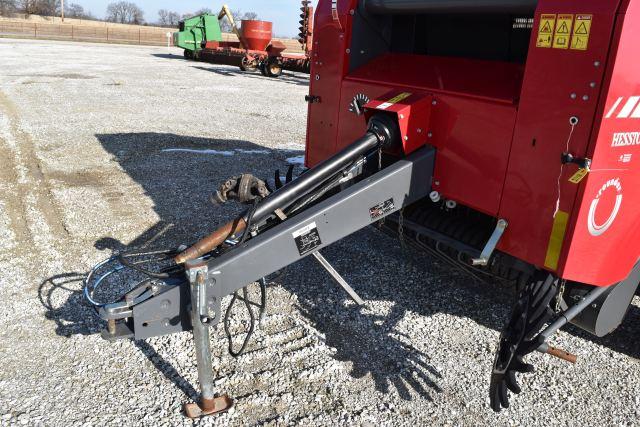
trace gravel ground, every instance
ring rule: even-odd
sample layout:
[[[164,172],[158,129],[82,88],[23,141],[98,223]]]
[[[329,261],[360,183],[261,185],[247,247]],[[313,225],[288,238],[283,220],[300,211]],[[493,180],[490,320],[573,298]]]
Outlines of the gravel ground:
[[[536,354],[529,357],[539,371],[522,379],[525,394],[512,400],[512,408],[496,415],[488,407],[488,381],[496,342],[513,298],[507,289],[474,281],[422,253],[404,254],[398,242],[373,229],[363,230],[324,251],[368,304],[358,309],[309,258],[292,266],[269,284],[268,315],[245,355],[235,360],[227,354],[222,327],[211,331],[218,390],[237,398],[231,412],[193,422],[180,415],[181,403],[196,398],[196,369],[191,336],[185,333],[138,342],[105,343],[97,334],[102,326],[81,298],[80,276],[92,265],[122,247],[135,247],[156,238],[155,245],[191,242],[236,212],[236,206],[214,207],[208,200],[214,188],[227,177],[247,170],[263,176],[303,156],[307,84],[304,75],[288,75],[278,80],[243,74],[233,68],[185,61],[161,48],[0,39],[0,328],[0,425],[51,425],[382,425],[636,425],[640,422],[639,303],[636,299],[623,326],[609,338],[595,339],[570,327],[553,338],[553,344],[580,355],[576,366]]]

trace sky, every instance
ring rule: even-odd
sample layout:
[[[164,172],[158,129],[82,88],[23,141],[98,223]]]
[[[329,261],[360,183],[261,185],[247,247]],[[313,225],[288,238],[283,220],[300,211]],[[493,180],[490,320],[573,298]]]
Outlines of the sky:
[[[192,12],[205,7],[210,8],[217,13],[225,2],[233,10],[239,9],[244,12],[256,12],[260,19],[274,22],[274,34],[281,36],[287,36],[292,37],[297,35],[299,24],[300,2],[296,0],[221,0],[221,2],[189,0],[128,0],[138,5],[145,13],[144,17],[147,22],[156,22],[158,18],[158,10],[165,9],[177,12],[181,14]],[[82,6],[96,17],[103,18],[110,0],[66,0],[70,3],[76,3]]]

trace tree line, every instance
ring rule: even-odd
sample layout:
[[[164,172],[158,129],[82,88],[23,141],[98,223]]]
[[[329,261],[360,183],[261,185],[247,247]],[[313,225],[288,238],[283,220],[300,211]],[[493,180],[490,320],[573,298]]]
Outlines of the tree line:
[[[166,9],[162,9],[158,11],[159,19],[158,24],[162,26],[177,26],[180,21],[190,17],[205,14],[215,15],[218,13],[209,8],[202,8],[192,13],[182,14],[172,11]],[[231,11],[234,19],[241,20],[254,20],[259,19],[257,13],[253,12],[242,12],[239,8]],[[228,20],[224,19],[220,24],[223,32],[229,32],[232,30]]]
[[[15,14],[51,16],[61,16],[61,0],[0,0],[0,16],[9,16]],[[104,21],[127,24],[146,25],[143,10],[133,2],[127,1],[115,1],[108,4]],[[181,20],[206,13],[217,14],[209,8],[202,8],[192,13],[182,14],[165,9],[159,10],[157,22],[151,22],[161,26],[176,27]],[[64,13],[66,17],[82,19],[96,19],[90,12],[77,3],[65,2]],[[258,15],[253,12],[245,12],[238,9],[231,11],[236,20],[248,19],[258,19]],[[232,28],[226,19],[221,22],[221,29],[225,32],[230,32]]]
[[[9,16],[16,13],[28,15],[57,16],[61,14],[61,0],[0,0],[0,16]],[[86,11],[81,5],[74,3],[65,3],[65,15],[71,18],[88,19],[95,19],[90,12]]]

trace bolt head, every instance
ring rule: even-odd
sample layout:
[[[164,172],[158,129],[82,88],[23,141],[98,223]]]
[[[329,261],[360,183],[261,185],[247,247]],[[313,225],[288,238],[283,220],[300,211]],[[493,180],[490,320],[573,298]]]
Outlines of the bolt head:
[[[576,93],[572,93],[570,96],[571,99],[575,99],[577,98],[577,94]]]

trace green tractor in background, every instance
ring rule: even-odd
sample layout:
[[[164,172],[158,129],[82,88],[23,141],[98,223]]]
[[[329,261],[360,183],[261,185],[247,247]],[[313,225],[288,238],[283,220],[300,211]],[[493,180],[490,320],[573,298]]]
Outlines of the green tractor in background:
[[[199,59],[200,52],[203,48],[205,43],[211,41],[222,41],[222,33],[217,15],[203,14],[180,21],[178,32],[173,33],[173,38],[174,46],[184,49],[184,55],[186,59]]]

